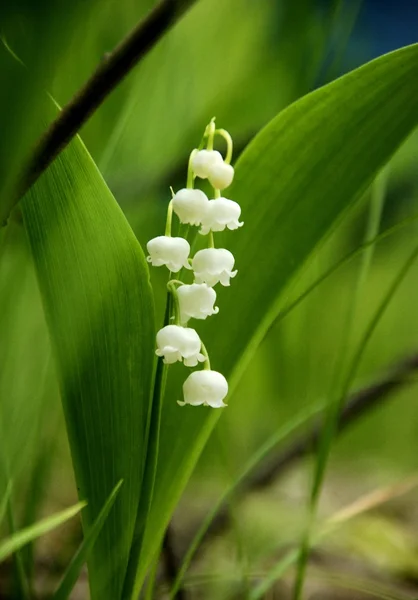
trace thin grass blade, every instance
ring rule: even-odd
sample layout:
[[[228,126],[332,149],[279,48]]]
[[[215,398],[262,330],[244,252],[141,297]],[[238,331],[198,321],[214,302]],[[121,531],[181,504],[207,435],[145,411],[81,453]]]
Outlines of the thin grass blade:
[[[83,541],[72,560],[53,596],[53,600],[65,600],[69,598],[71,592],[79,577],[81,570],[87,559],[107,518],[110,511],[113,506],[122,484],[122,479],[115,487],[93,525],[89,530]]]

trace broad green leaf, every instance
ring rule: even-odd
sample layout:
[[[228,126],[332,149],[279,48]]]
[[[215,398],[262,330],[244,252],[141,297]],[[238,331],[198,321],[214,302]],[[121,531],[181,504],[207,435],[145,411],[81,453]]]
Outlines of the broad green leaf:
[[[153,304],[148,269],[141,248],[120,209],[80,140],[76,138],[27,194],[22,203],[27,232],[41,292],[58,375],[76,479],[80,498],[89,501],[82,517],[86,536],[118,481],[124,479],[124,485],[90,555],[88,563],[92,599],[114,600],[119,597],[124,577],[140,494],[145,450],[145,441],[154,356],[154,327]]]
[[[53,596],[53,600],[64,600],[70,597],[71,592],[79,577],[81,570],[89,555],[92,549],[114,503],[122,485],[123,481],[120,481],[115,487],[106,502],[93,525],[91,527],[73,558],[60,583],[59,586]]]
[[[44,519],[33,525],[15,533],[0,543],[0,561],[2,561],[9,556],[30,542],[56,528],[77,514],[82,509],[86,506],[86,502],[81,502],[69,508]]]
[[[301,99],[279,114],[250,144],[237,163],[235,181],[227,196],[241,203],[244,226],[240,231],[215,236],[215,245],[228,247],[235,255],[238,272],[229,289],[217,289],[220,314],[197,327],[211,357],[212,368],[222,371],[228,377],[232,390],[278,312],[283,291],[316,248],[366,188],[399,146],[418,124],[418,46],[414,45],[381,57]],[[145,571],[202,449],[221,412],[190,407],[179,409],[175,401],[181,395],[180,383],[172,376],[162,416],[160,459],[156,488],[141,559],[138,585],[143,579]],[[227,410],[235,411],[239,422],[239,398],[235,398]]]

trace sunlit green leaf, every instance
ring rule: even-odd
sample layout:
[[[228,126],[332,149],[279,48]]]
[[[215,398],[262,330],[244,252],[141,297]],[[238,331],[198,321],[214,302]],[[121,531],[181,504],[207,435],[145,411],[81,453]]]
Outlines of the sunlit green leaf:
[[[142,251],[125,218],[80,140],[76,139],[58,158],[26,196],[22,205],[31,250],[37,273],[58,373],[72,456],[80,498],[88,500],[88,505],[82,517],[86,535],[117,482],[123,479],[125,483],[91,553],[89,560],[89,576],[93,598],[114,600],[119,597],[126,567],[140,493],[145,449],[145,441],[153,364],[154,332],[153,304],[147,266]]]

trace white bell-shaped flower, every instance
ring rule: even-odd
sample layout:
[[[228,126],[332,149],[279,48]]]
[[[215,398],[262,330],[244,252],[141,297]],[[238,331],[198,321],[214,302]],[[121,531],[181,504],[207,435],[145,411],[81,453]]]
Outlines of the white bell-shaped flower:
[[[204,355],[200,353],[201,347],[201,341],[198,334],[194,329],[190,328],[181,327],[177,325],[168,325],[158,331],[156,338],[157,344],[157,348],[156,352],[157,356],[163,357],[164,363],[169,364],[184,360],[184,364],[189,367],[193,367],[202,362],[206,360]]]
[[[209,201],[205,193],[198,189],[192,189],[184,188],[177,192],[172,199],[172,206],[174,211],[177,215],[181,223],[193,225],[200,225],[206,212]]]
[[[219,232],[227,228],[231,230],[235,230],[244,224],[238,220],[241,214],[241,207],[234,201],[222,197],[209,201],[208,208],[205,215],[200,233],[204,235],[209,233],[209,231]]]
[[[191,268],[188,262],[188,258],[190,253],[190,246],[187,240],[180,237],[160,236],[152,239],[147,243],[147,249],[149,253],[147,260],[149,262],[154,266],[159,266],[166,265],[170,271],[175,273],[181,270],[182,267],[189,269]]]
[[[233,271],[234,264],[235,260],[233,254],[229,251],[225,249],[213,248],[209,248],[198,251],[192,260],[192,267],[194,271],[195,279],[195,283],[205,283],[212,288],[218,281],[224,286],[230,286],[230,278],[236,277],[237,270]]]
[[[211,169],[217,164],[222,164],[223,160],[222,156],[218,151],[212,150],[205,150],[200,150],[195,153],[192,159],[192,168],[195,175],[203,179],[207,179],[209,177]]]
[[[190,285],[182,285],[177,290],[177,296],[179,301],[180,311],[180,319],[182,324],[186,324],[189,319],[192,318],[205,320],[208,316],[219,313],[219,308],[214,306],[216,299],[216,294],[215,290],[204,283],[200,284],[195,283]]]
[[[211,370],[201,370],[191,373],[184,383],[183,388],[184,402],[178,402],[182,407],[186,404],[194,406],[205,405],[214,408],[219,408],[227,406],[223,401],[228,392],[228,384],[226,379],[221,373]]]
[[[222,190],[228,187],[232,183],[234,176],[234,168],[230,165],[224,162],[220,163],[217,162],[211,167],[208,178],[212,186],[216,189]]]

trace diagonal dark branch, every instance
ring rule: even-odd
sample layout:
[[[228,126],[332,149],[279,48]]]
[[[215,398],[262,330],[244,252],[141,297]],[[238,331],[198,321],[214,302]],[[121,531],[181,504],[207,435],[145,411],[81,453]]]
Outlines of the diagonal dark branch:
[[[338,427],[338,434],[344,431],[351,425],[388,399],[395,392],[414,381],[411,377],[418,369],[418,353],[406,358],[388,372],[378,381],[353,393],[348,399],[340,415]],[[296,462],[313,452],[323,432],[323,422],[320,420],[296,439],[291,441],[287,447],[282,448],[262,462],[237,488],[235,492],[238,496],[267,487],[271,484]],[[230,523],[228,502],[225,502],[220,509],[204,536],[205,541],[226,529]]]
[[[114,50],[105,57],[96,70],[74,97],[62,110],[39,140],[27,165],[14,202],[15,205],[26,191],[30,188],[86,122],[95,111],[131,70],[148,52],[164,34],[196,0],[161,0],[149,13],[127,36]]]

